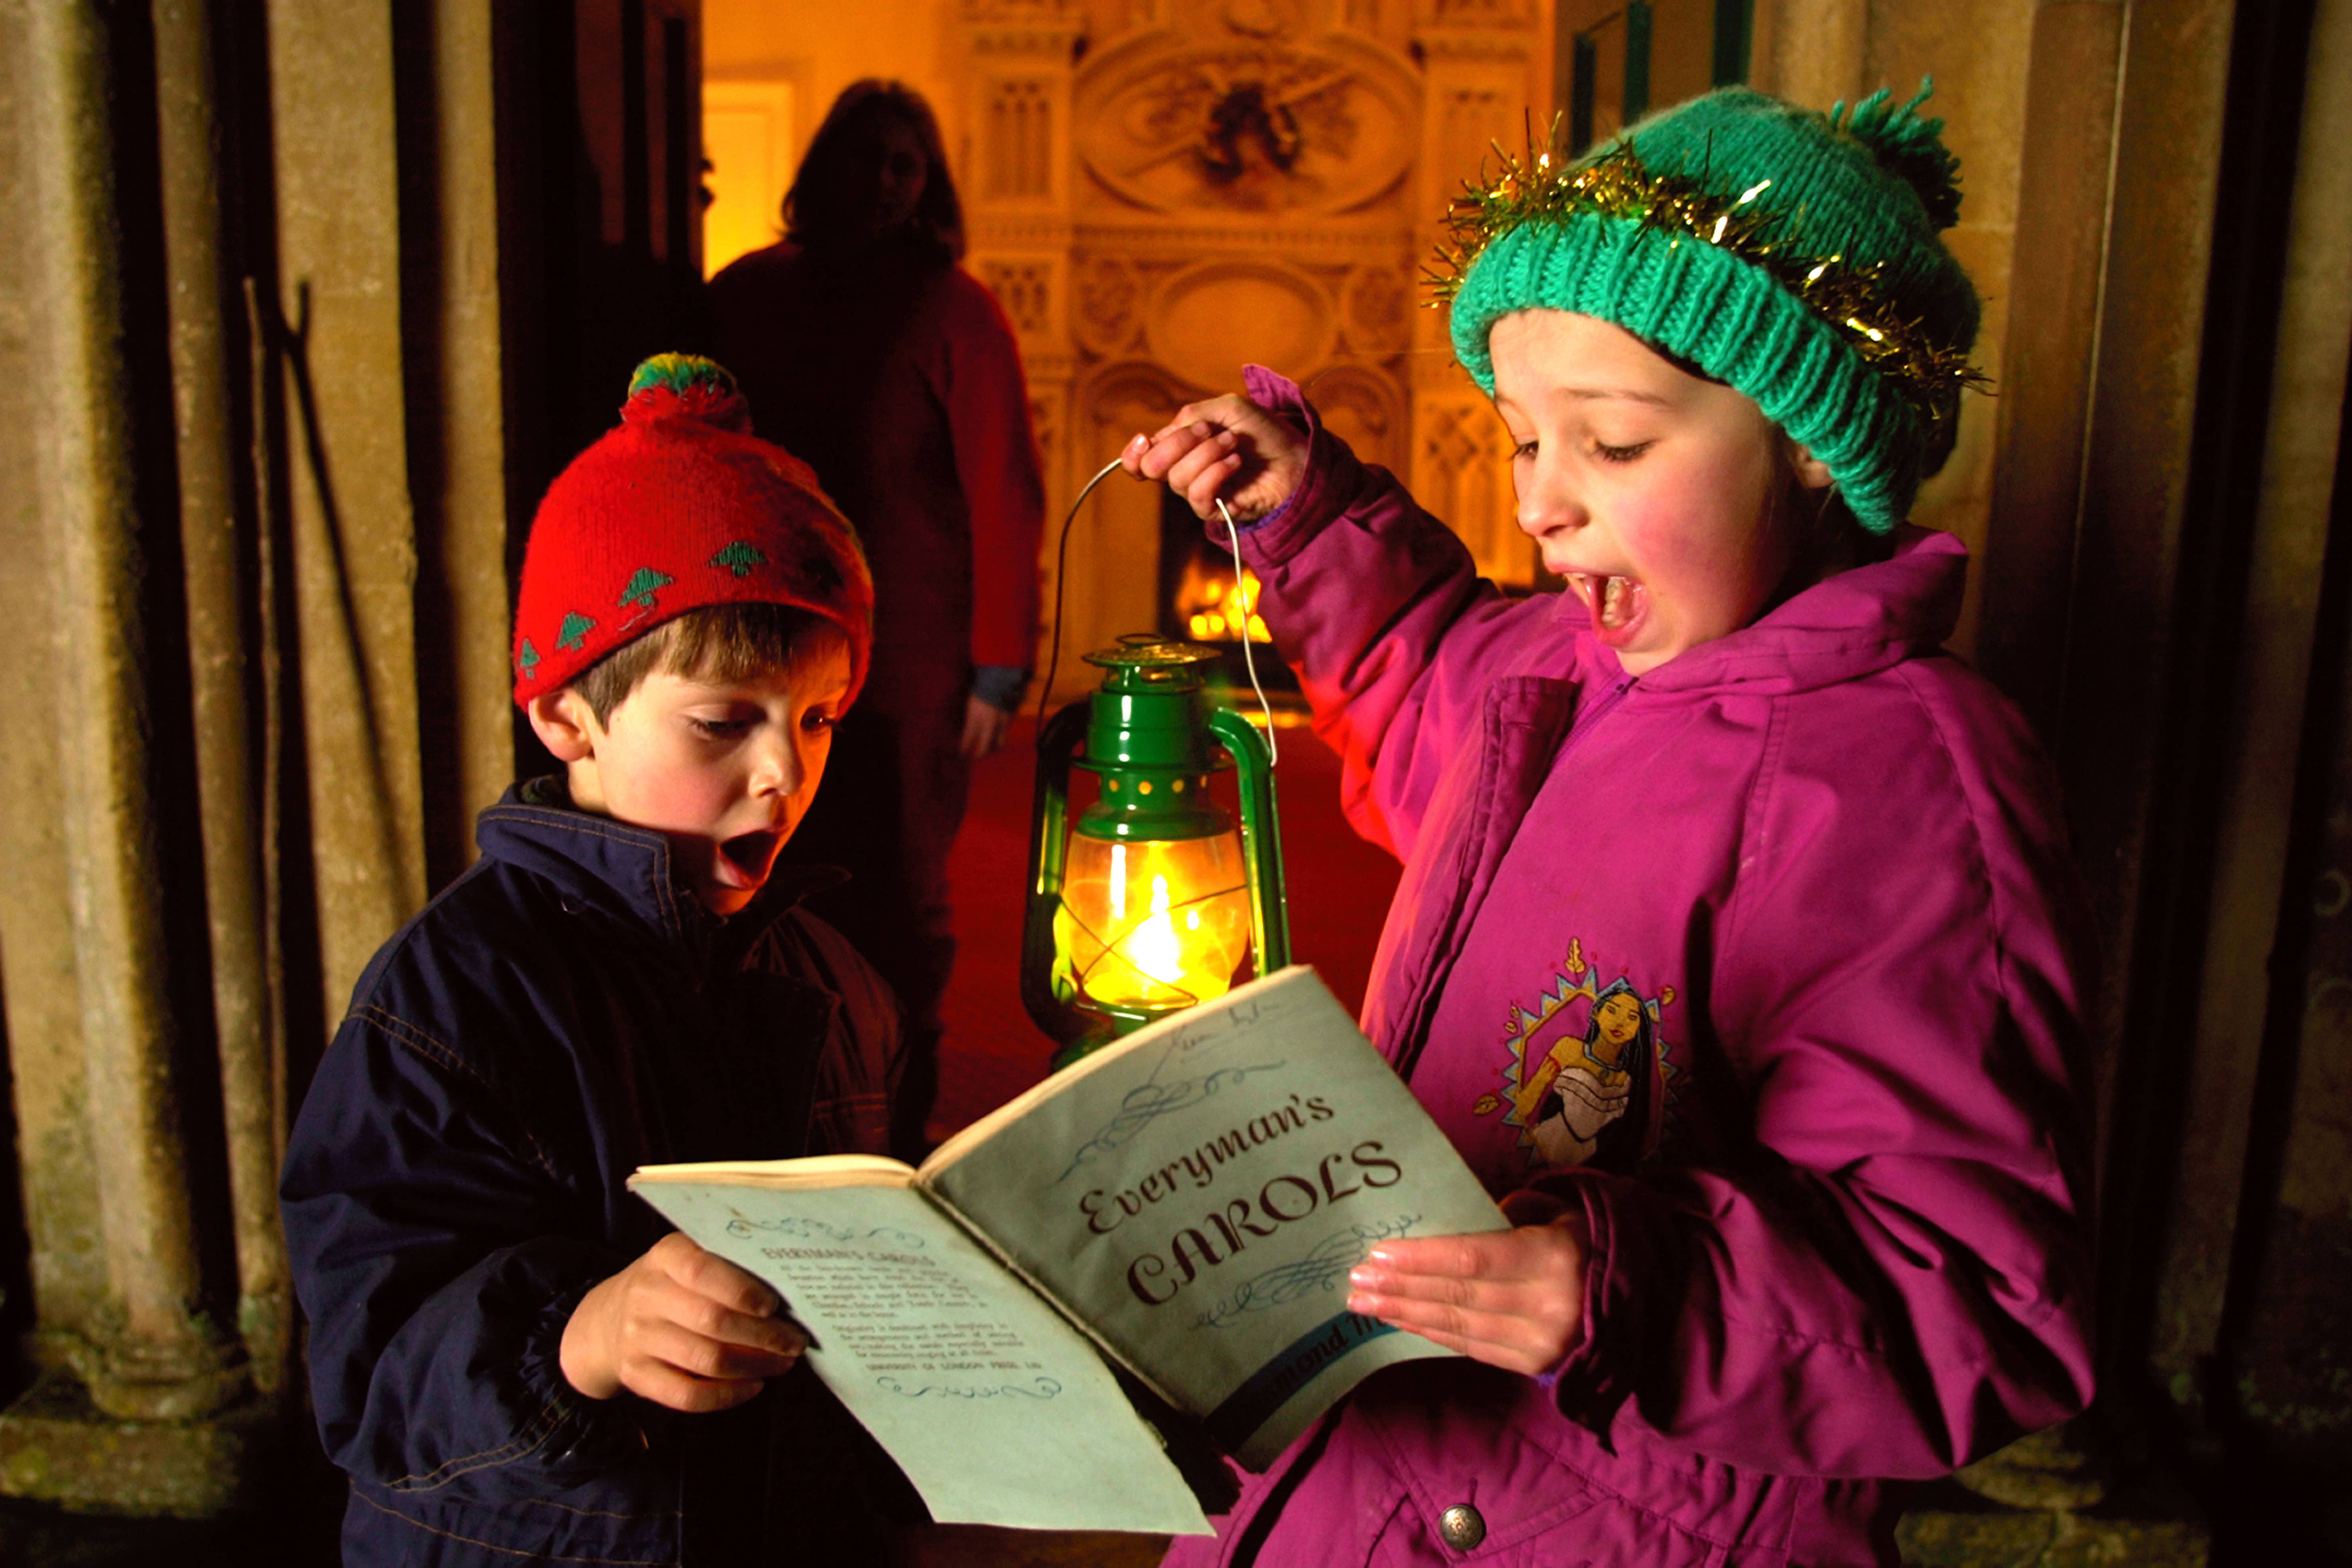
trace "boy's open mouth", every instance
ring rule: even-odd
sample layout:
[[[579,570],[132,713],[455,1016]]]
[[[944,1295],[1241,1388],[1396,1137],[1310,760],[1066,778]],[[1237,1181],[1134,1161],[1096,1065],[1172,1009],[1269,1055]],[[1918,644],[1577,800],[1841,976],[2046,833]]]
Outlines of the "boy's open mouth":
[[[780,837],[779,834],[772,830],[761,830],[737,836],[722,842],[719,847],[722,857],[748,879],[756,882],[767,873]]]
[[[1605,640],[1631,630],[1646,610],[1646,591],[1638,581],[1622,575],[1597,576],[1590,574],[1568,573],[1568,581],[1588,607],[1595,627]]]

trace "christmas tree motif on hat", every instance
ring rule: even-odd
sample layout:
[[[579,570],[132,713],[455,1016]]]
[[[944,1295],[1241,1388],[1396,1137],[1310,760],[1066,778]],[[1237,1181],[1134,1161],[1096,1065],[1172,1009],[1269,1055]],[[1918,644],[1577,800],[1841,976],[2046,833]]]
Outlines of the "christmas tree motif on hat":
[[[747,576],[755,566],[765,564],[768,558],[750,542],[739,540],[730,543],[709,561],[708,565],[728,569],[737,579]]]
[[[586,636],[597,624],[594,619],[576,612],[566,613],[560,627],[556,646],[559,650],[576,650],[583,646]]]
[[[527,680],[534,679],[536,668],[541,660],[541,657],[529,639],[525,638],[521,641],[518,662],[518,668],[522,678]]]
[[[649,610],[655,607],[655,595],[657,590],[674,582],[674,578],[650,567],[641,567],[631,576],[616,604],[621,607],[634,606]]]

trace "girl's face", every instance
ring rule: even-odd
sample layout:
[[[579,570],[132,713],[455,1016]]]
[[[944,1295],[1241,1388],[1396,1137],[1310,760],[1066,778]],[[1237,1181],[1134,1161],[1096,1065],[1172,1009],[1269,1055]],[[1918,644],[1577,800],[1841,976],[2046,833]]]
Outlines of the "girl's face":
[[[1778,432],[1753,401],[1731,388],[1686,374],[1618,326],[1580,314],[1538,308],[1504,316],[1491,330],[1496,403],[1513,440],[1517,522],[1538,544],[1546,568],[1564,577],[1588,605],[1597,635],[1635,676],[1752,622],[1771,602],[1797,563],[1794,531],[1780,493],[1790,479]],[[1827,469],[1800,448],[1794,467],[1799,482],[1814,489],[1829,483]]]
[[[1622,1047],[1638,1036],[1642,1010],[1640,1003],[1629,993],[1620,992],[1603,999],[1594,1010],[1599,1039],[1612,1046]]]

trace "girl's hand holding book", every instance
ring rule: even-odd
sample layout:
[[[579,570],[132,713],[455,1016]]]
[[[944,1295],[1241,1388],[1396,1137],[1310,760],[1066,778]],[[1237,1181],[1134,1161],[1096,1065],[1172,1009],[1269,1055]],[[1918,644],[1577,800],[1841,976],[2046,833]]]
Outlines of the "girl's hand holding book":
[[[1133,437],[1120,457],[1127,472],[1145,480],[1164,480],[1204,521],[1220,521],[1215,504],[1221,494],[1236,522],[1246,523],[1269,514],[1287,499],[1305,472],[1309,445],[1305,433],[1241,395],[1228,395],[1184,406],[1158,433]]]
[[[756,1396],[767,1379],[790,1371],[807,1343],[800,1329],[776,1316],[782,1303],[774,1291],[746,1271],[706,1251],[682,1234],[672,1233],[624,1270],[595,1286],[583,1299],[565,1326],[559,1355],[562,1371],[575,1389],[592,1399],[609,1399],[625,1388],[659,1405],[692,1414],[729,1408]]]
[[[1348,1308],[1505,1370],[1532,1375],[1552,1371],[1564,1359],[1580,1330],[1590,1234],[1581,1212],[1541,1194],[1523,1191],[1504,1201],[1505,1215],[1518,1223],[1514,1229],[1480,1234],[1382,1242],[1351,1273]]]

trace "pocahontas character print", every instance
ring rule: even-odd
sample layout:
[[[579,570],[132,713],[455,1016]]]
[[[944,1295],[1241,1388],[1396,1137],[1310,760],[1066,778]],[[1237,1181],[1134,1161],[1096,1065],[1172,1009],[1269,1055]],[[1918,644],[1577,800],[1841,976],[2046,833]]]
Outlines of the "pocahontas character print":
[[[1471,1109],[1481,1117],[1501,1110],[1505,1123],[1520,1130],[1517,1144],[1533,1166],[1583,1164],[1612,1170],[1628,1170],[1657,1149],[1668,1104],[1667,1080],[1675,1071],[1661,1026],[1663,1012],[1675,998],[1671,985],[1646,998],[1629,973],[1602,982],[1600,970],[1585,962],[1579,941],[1571,941],[1566,961],[1532,1007],[1513,1005],[1503,1036],[1509,1058],[1502,1068],[1503,1089],[1482,1095]]]

